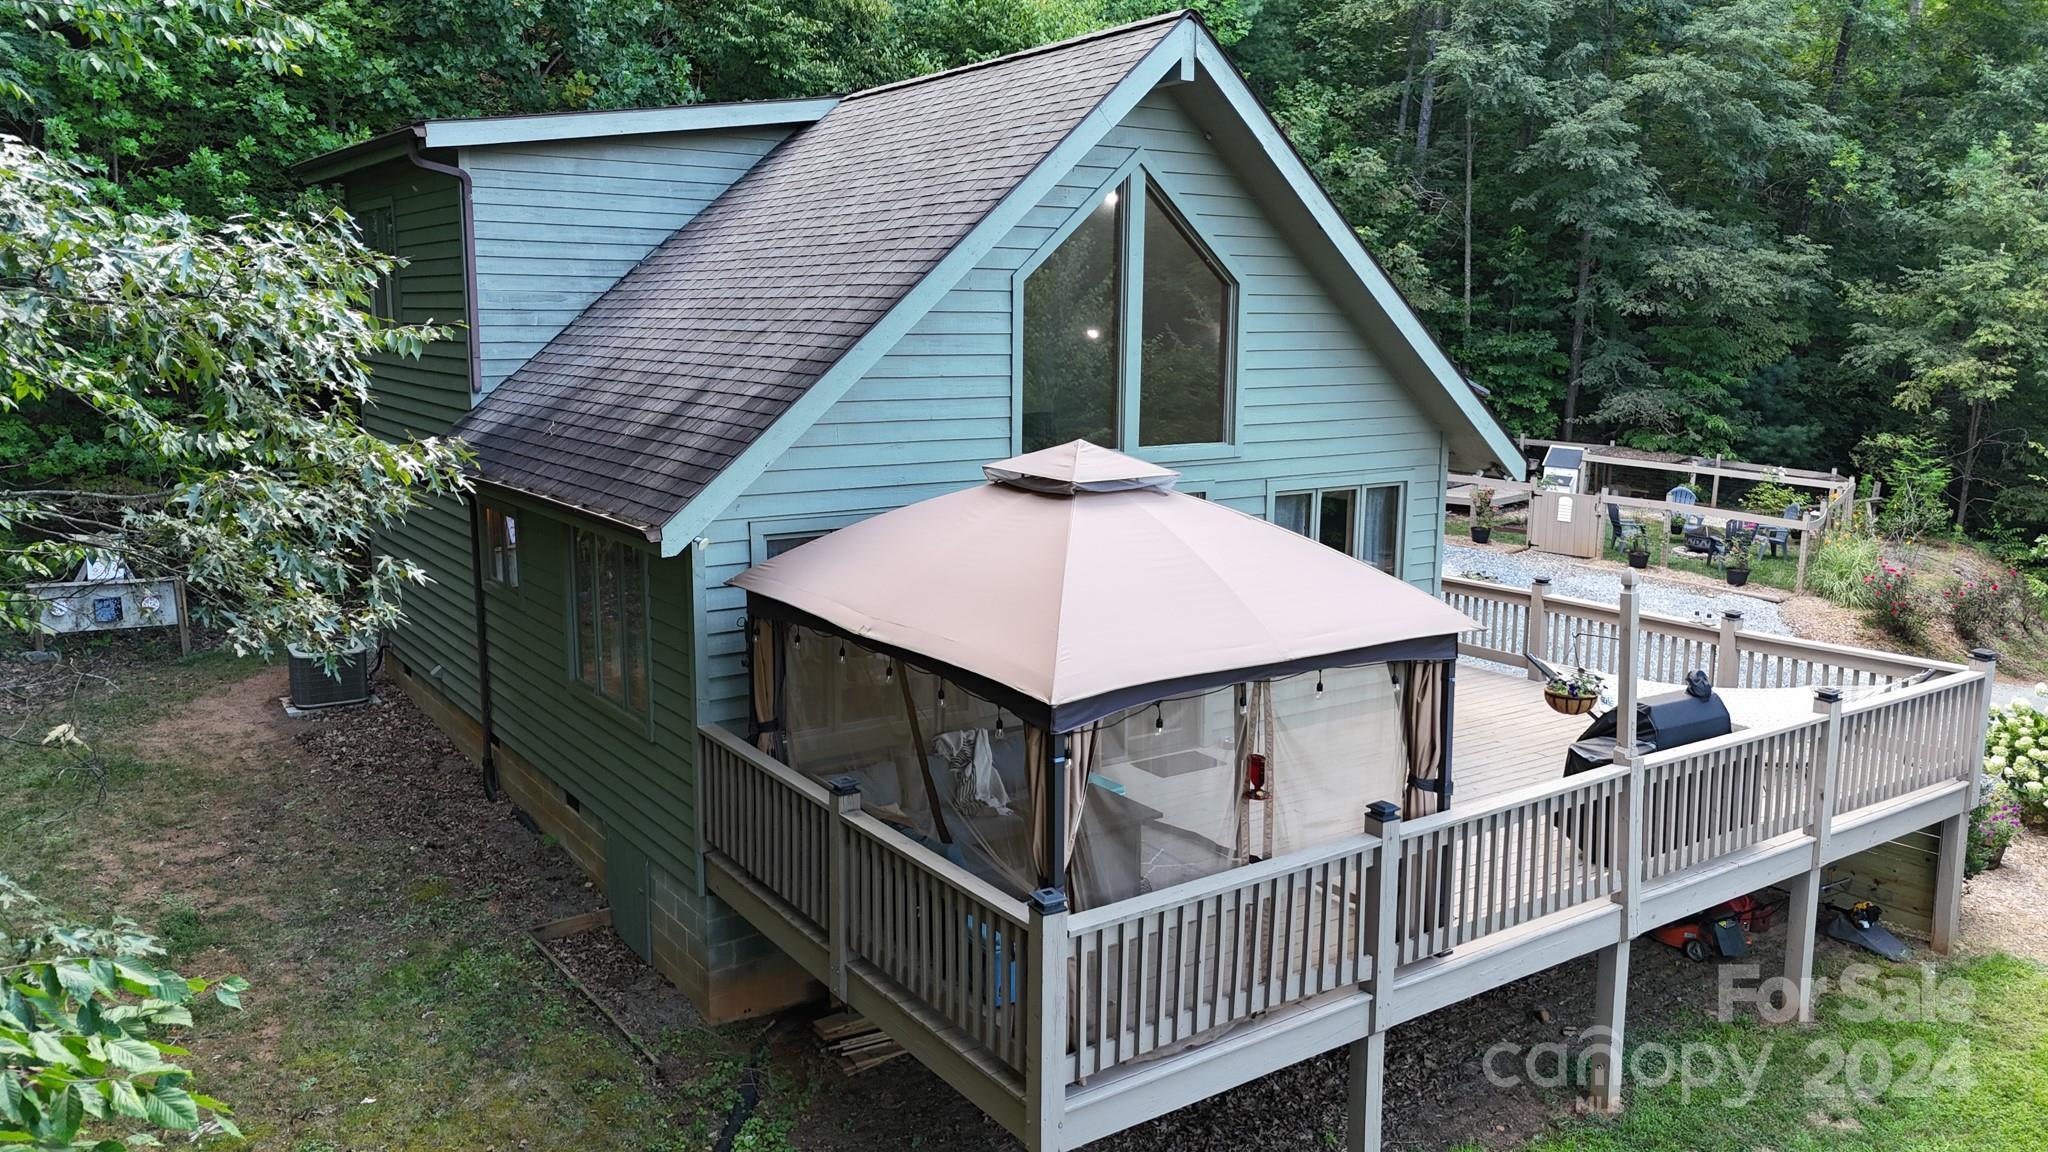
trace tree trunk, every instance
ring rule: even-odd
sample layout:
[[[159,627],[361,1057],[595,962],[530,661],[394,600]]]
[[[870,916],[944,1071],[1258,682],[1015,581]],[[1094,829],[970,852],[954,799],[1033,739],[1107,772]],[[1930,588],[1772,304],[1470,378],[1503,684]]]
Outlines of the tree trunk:
[[[1969,403],[1969,417],[1958,490],[1957,511],[1957,527],[1962,528],[1966,525],[1973,483],[1975,463],[1982,443],[1981,429],[1984,406],[1982,399]]]
[[[1823,102],[1824,107],[1830,115],[1836,110],[1846,79],[1854,26],[1863,0],[1847,0],[1839,28]],[[1812,196],[1804,195],[1800,199],[1792,229],[1794,235],[1802,235],[1808,227],[1813,206]]]
[[[1469,343],[1472,317],[1473,259],[1472,240],[1473,216],[1473,178],[1475,139],[1473,114],[1468,93],[1465,121],[1464,207],[1463,228],[1463,317],[1465,339]]]
[[[1568,372],[1567,391],[1563,421],[1563,438],[1570,441],[1574,437],[1580,386],[1580,376],[1583,359],[1584,337],[1590,311],[1589,291],[1592,262],[1592,230],[1584,227],[1581,233]]]
[[[1415,142],[1415,179],[1419,185],[1425,175],[1432,130],[1436,77],[1432,69],[1434,54],[1434,38],[1425,40],[1422,87],[1418,102]],[[1436,24],[1434,11],[1424,31],[1433,31]]]
[[[1429,9],[1428,4],[1418,5],[1408,42],[1404,75],[1401,85],[1396,137],[1401,139],[1407,135],[1418,44],[1424,39],[1424,25]]]

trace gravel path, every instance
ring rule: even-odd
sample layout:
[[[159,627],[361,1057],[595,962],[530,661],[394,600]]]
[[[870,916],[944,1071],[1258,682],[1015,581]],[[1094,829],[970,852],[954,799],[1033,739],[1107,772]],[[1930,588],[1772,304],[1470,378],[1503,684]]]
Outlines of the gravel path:
[[[1444,569],[1446,575],[1488,579],[1511,587],[1528,588],[1537,575],[1551,578],[1550,594],[1612,605],[1619,601],[1620,579],[1618,572],[1581,566],[1569,558],[1530,550],[1513,554],[1464,546],[1447,541]],[[1793,634],[1780,615],[1779,604],[1734,592],[1707,594],[1694,585],[1659,578],[1652,572],[1645,572],[1639,591],[1643,611],[1718,626],[1723,611],[1742,611],[1744,631],[1784,635]]]

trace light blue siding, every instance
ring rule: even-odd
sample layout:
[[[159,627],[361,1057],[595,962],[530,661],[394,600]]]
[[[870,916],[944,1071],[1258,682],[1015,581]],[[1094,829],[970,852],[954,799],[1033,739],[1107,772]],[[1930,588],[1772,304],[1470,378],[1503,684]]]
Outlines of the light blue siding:
[[[659,244],[694,217],[789,133],[785,127],[763,127],[740,130],[557,141],[463,149],[462,164],[471,173],[484,390],[494,388]]]
[[[744,720],[746,681],[739,630],[744,598],[722,583],[752,563],[764,535],[821,531],[980,481],[980,465],[1016,451],[1013,415],[1013,285],[1016,271],[1134,156],[1240,282],[1241,309],[1237,369],[1240,421],[1233,447],[1193,460],[1173,459],[1184,488],[1252,514],[1266,516],[1272,494],[1296,488],[1383,483],[1404,484],[1403,576],[1433,592],[1438,578],[1445,440],[1421,407],[1384,369],[1383,363],[1169,93],[1154,93],[1071,173],[881,361],[749,487],[706,533],[701,716],[729,724]]]

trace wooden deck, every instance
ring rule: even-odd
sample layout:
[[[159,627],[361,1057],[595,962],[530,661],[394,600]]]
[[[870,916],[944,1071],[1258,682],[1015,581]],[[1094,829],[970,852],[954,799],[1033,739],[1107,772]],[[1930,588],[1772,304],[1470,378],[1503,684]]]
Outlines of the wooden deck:
[[[1593,717],[1558,715],[1544,702],[1540,683],[1462,661],[1458,669],[1453,706],[1452,773],[1454,809],[1481,803],[1486,799],[1539,783],[1562,781],[1566,748],[1588,725]]]

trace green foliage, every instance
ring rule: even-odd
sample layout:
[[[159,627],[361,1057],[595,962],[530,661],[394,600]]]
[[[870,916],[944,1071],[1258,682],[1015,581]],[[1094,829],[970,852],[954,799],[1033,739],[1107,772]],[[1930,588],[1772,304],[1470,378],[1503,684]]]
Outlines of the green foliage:
[[[1471,492],[1470,513],[1473,526],[1488,530],[1494,527],[1497,520],[1497,514],[1494,502],[1494,489],[1476,486]]]
[[[2004,783],[2019,804],[2026,822],[2037,825],[2048,824],[2048,716],[2033,700],[2023,697],[1993,708],[1986,738],[1985,772]],[[2038,685],[2036,695],[2042,694]]]
[[[134,454],[163,486],[147,491],[35,488],[0,493],[0,527],[15,538],[0,545],[0,604],[11,627],[36,626],[23,583],[57,577],[89,551],[119,553],[138,574],[182,570],[195,593],[194,612],[222,626],[235,650],[268,652],[284,642],[332,652],[399,620],[402,588],[426,580],[417,563],[368,551],[372,532],[399,520],[427,494],[466,488],[459,446],[434,439],[390,444],[362,428],[370,355],[416,357],[438,329],[385,325],[363,311],[371,286],[393,263],[368,249],[340,214],[234,222],[208,229],[179,214],[120,213],[100,205],[79,170],[18,143],[0,140],[0,409],[61,403],[98,419],[103,440]]]
[[[2041,608],[2027,581],[2015,570],[2007,570],[2003,575],[1982,579],[1957,578],[1942,594],[1957,635],[1970,645],[1992,647],[2017,641],[2025,634],[2039,633],[2043,626]]]
[[[1878,433],[1857,446],[1858,465],[1879,477],[1883,486],[1877,525],[1880,532],[1894,540],[1910,540],[1944,533],[1954,520],[1944,496],[1955,474],[1933,438],[1925,433]]]
[[[1809,591],[1843,607],[1867,609],[1873,606],[1873,582],[1870,575],[1878,570],[1881,560],[1881,545],[1878,539],[1866,533],[1843,530],[1828,533],[1812,552],[1807,573],[1807,586]]]
[[[188,1053],[158,1037],[193,1024],[193,1003],[209,991],[220,1004],[237,1009],[248,982],[234,976],[217,981],[182,977],[158,965],[163,950],[129,920],[96,927],[46,919],[39,901],[9,878],[0,875],[0,976],[6,996],[0,1006],[0,1144],[18,1144],[37,1149],[115,1152],[160,1143],[157,1132],[239,1135],[227,1105],[197,1092],[193,1075],[174,1060]]]
[[[1873,623],[1894,639],[1910,644],[1918,641],[1925,628],[1925,610],[1919,589],[1911,573],[1905,568],[1881,561],[1876,571],[1865,575],[1870,601],[1869,613]]]
[[[1967,875],[1975,875],[1991,867],[1993,862],[2017,837],[2022,827],[2023,815],[2021,806],[2004,780],[1996,779],[1986,791],[1983,801],[1971,813],[1965,855],[1965,870]]]
[[[1782,517],[1786,508],[1796,505],[1804,507],[1809,499],[1799,491],[1786,485],[1771,481],[1765,481],[1755,485],[1741,497],[1740,508],[1759,515]]]

